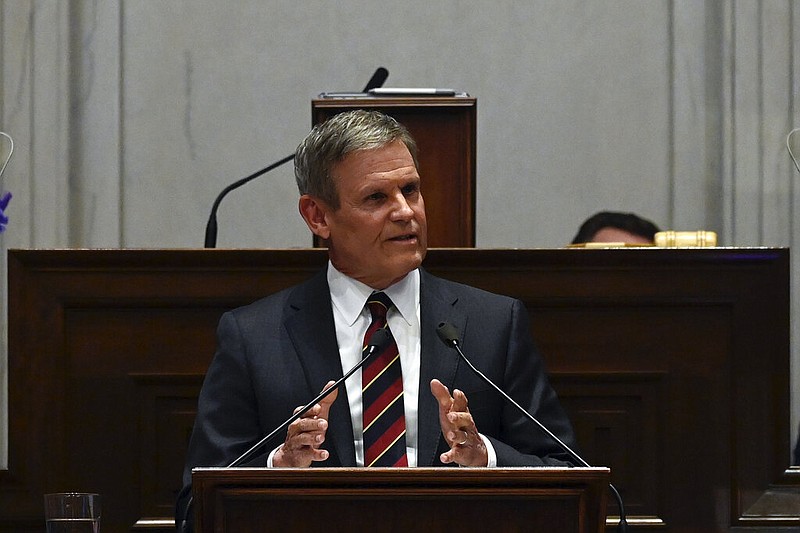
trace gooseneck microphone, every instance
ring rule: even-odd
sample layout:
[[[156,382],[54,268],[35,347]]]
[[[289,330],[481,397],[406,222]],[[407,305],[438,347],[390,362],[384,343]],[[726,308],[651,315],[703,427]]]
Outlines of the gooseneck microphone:
[[[287,428],[291,423],[298,419],[310,409],[329,395],[356,371],[364,365],[369,358],[385,349],[391,341],[390,332],[385,328],[374,331],[369,343],[362,350],[363,358],[347,372],[347,373],[290,417],[224,468],[233,468],[239,466],[248,459],[260,448],[280,432]],[[193,496],[189,497],[181,519],[176,525],[176,531],[180,533],[190,533],[188,518],[193,505]]]
[[[293,153],[248,176],[241,179],[225,187],[218,195],[213,203],[207,223],[205,232],[204,245],[205,248],[215,248],[217,240],[217,232],[218,228],[216,215],[219,205],[224,197],[230,192],[294,159],[295,154]],[[378,67],[362,91],[365,93],[375,88],[381,87],[388,77],[389,74],[387,69],[383,67]]]
[[[14,142],[12,137],[8,134],[0,130],[0,136],[5,137],[8,141],[10,145],[8,154],[3,164],[0,168],[0,179],[4,173],[7,166],[14,152]],[[371,82],[375,79],[378,74],[377,70],[373,77],[370,81]],[[382,77],[381,85],[388,75],[388,71],[385,76]],[[0,189],[2,186],[3,182],[0,180]],[[379,87],[380,85],[375,86]]]
[[[447,322],[441,322],[437,328],[437,334],[442,342],[447,346],[456,350],[460,357],[469,367],[477,375],[517,409],[527,418],[533,422],[576,461],[582,466],[591,468],[590,464],[585,460],[525,409],[521,406],[498,386],[473,365],[463,352],[460,346],[459,331],[455,326]],[[609,483],[610,488],[618,504],[620,520],[617,530],[621,533],[627,532],[627,523],[623,503],[620,495],[614,485]]]
[[[4,211],[6,208],[12,197],[11,192],[2,193],[4,183],[2,177],[14,151],[14,142],[12,137],[8,134],[0,130],[0,136],[7,138],[10,145],[8,154],[0,170],[0,233],[5,232],[5,226],[9,221],[7,216],[5,216]]]
[[[792,141],[793,137],[800,129],[800,128],[793,128],[788,134],[786,138],[786,145],[791,159],[796,169],[800,172],[800,165],[792,147],[793,142]]]
[[[258,177],[294,159],[294,154],[292,154],[260,170],[225,187],[219,194],[214,201],[206,228],[204,244],[204,248],[215,248],[217,239],[217,221],[216,214],[220,203],[227,194]]]

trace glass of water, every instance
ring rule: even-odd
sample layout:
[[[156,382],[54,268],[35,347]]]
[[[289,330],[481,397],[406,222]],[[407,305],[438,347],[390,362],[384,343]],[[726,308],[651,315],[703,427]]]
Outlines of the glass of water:
[[[101,513],[100,495],[95,493],[76,493],[53,493],[44,495],[46,524],[48,533],[99,533],[99,525]]]

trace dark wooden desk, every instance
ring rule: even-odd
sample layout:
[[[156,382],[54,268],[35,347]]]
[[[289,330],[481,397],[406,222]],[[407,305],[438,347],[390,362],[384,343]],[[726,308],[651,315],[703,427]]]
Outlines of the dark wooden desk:
[[[523,299],[531,312],[533,328],[556,388],[575,425],[581,449],[590,464],[609,467],[634,522],[643,528],[665,526],[671,531],[727,531],[730,526],[800,525],[800,516],[789,515],[772,522],[762,512],[771,487],[782,483],[789,459],[789,251],[784,249],[721,249],[517,250],[433,249],[425,262],[431,273]],[[222,312],[305,279],[326,263],[325,250],[13,250],[9,252],[9,469],[0,473],[0,532],[42,531],[42,494],[47,491],[90,490],[104,494],[104,533],[140,530],[168,531],[201,380],[213,354],[215,325]],[[617,514],[611,501],[608,515]]]

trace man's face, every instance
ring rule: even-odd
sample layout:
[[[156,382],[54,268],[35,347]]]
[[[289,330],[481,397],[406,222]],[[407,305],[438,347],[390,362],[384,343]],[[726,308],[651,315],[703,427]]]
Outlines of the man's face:
[[[318,199],[301,198],[301,212],[314,233],[328,241],[330,258],[334,266],[343,273],[376,289],[384,289],[420,265],[426,254],[427,242],[427,225],[423,199],[420,190],[420,179],[411,155],[403,142],[399,140],[380,148],[352,153],[333,167],[332,174],[339,194],[340,206],[335,210]],[[315,205],[317,222],[311,223],[304,207],[304,200]]]

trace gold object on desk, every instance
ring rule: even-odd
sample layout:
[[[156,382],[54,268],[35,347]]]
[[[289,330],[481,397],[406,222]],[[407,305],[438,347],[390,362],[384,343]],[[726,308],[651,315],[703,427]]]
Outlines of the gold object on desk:
[[[697,231],[662,231],[655,234],[654,242],[657,247],[715,247],[717,244],[717,233],[712,231],[699,230]]]

